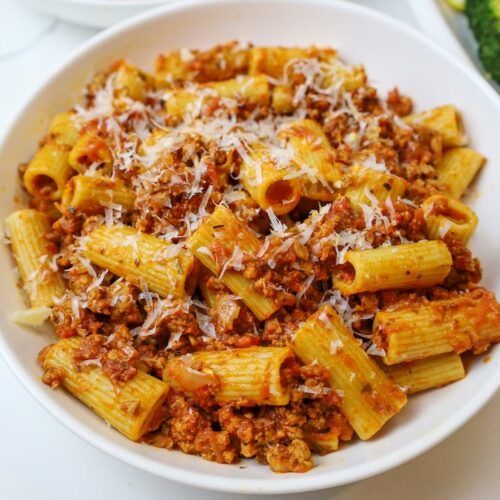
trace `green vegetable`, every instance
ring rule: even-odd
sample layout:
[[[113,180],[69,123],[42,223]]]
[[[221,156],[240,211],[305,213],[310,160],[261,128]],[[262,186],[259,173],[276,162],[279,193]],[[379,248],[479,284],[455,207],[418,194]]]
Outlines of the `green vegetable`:
[[[479,44],[479,55],[486,70],[490,73],[494,80],[500,83],[500,0],[467,0],[466,5],[466,14],[468,18],[469,24]]]

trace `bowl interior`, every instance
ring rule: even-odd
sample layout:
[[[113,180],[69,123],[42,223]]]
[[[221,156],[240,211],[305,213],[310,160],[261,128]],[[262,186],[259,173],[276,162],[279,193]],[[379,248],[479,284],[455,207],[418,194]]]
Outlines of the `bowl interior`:
[[[72,105],[91,74],[119,58],[126,58],[146,69],[151,69],[155,55],[164,50],[182,47],[206,47],[232,39],[262,44],[293,45],[329,45],[337,48],[348,63],[364,63],[371,81],[383,94],[396,85],[422,109],[453,102],[460,109],[471,145],[488,157],[488,163],[474,187],[470,201],[481,221],[470,246],[486,268],[483,285],[500,292],[500,268],[495,261],[500,252],[498,235],[492,229],[497,223],[500,201],[500,151],[497,146],[500,115],[498,100],[485,83],[468,69],[403,25],[370,11],[344,2],[299,0],[283,3],[276,0],[257,2],[187,2],[164,7],[98,36],[81,50],[40,88],[12,125],[1,146],[0,219],[16,208],[14,193],[18,192],[17,164],[28,161],[52,115]],[[210,463],[201,459],[130,442],[108,427],[88,409],[62,391],[52,391],[40,382],[40,370],[36,363],[37,352],[56,337],[48,330],[40,332],[22,328],[7,321],[9,312],[23,306],[15,285],[12,259],[3,245],[0,250],[1,293],[0,346],[6,359],[18,376],[38,400],[67,426],[98,447],[132,464],[162,476],[195,485],[219,490],[247,492],[286,492],[319,489],[363,478],[404,462],[447,436],[479,408],[495,390],[499,380],[500,348],[493,349],[490,362],[483,363],[480,358],[471,364],[466,379],[445,388],[412,397],[405,411],[391,421],[376,438],[368,442],[353,441],[338,452],[316,459],[317,466],[305,475],[275,475],[266,467],[250,462],[241,464],[244,468]]]

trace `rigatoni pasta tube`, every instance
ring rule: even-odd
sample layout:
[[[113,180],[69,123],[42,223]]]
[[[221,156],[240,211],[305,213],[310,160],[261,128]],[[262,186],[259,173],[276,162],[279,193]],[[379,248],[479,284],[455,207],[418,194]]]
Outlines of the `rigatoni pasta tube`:
[[[334,86],[341,90],[351,92],[362,86],[366,83],[366,75],[362,66],[355,66],[351,68],[343,67],[340,62],[337,66],[333,63],[328,69],[324,79],[321,83],[321,88],[328,88]],[[277,113],[284,114],[289,114],[299,105],[295,98],[297,91],[291,84],[279,85],[274,86],[272,90],[272,107]]]
[[[24,209],[13,213],[6,219],[5,224],[7,235],[10,239],[11,246],[24,287],[27,292],[32,309],[45,306],[51,307],[56,299],[62,296],[65,292],[65,287],[61,275],[51,267],[51,259],[54,253],[53,244],[48,240],[46,235],[52,230],[47,218],[43,213],[30,209]]]
[[[241,179],[246,190],[257,204],[264,210],[271,208],[278,215],[283,215],[291,211],[299,202],[302,194],[301,183],[296,174],[297,169],[292,164],[280,165],[277,160],[272,158],[270,149],[262,144],[253,144],[250,153],[243,160],[240,171]]]
[[[395,288],[420,288],[432,286],[442,283],[450,271],[452,263],[452,257],[445,243],[438,241],[420,241],[422,242],[403,244],[390,247],[380,247],[375,249],[347,251],[345,257],[346,268],[338,272],[334,271],[334,285],[343,295],[351,295],[355,293]]]
[[[280,114],[288,114],[293,112],[294,108],[293,102],[294,92],[292,86],[282,85],[275,85],[272,91],[271,103],[273,110]]]
[[[54,141],[59,144],[71,147],[76,143],[79,135],[79,127],[77,124],[74,113],[70,112],[64,112],[56,115],[53,119],[50,126],[48,134],[48,142]]]
[[[142,101],[146,97],[147,85],[147,76],[135,66],[129,63],[123,62],[116,71],[115,76],[114,87],[116,88],[118,96],[122,94],[132,99]]]
[[[446,105],[438,107],[405,117],[404,121],[411,124],[423,125],[440,134],[443,140],[443,145],[448,147],[455,146],[461,146],[467,143],[467,139],[461,128],[459,115],[455,107],[451,105]]]
[[[249,66],[249,75],[265,74],[274,78],[282,78],[285,64],[294,59],[303,59],[308,57],[308,50],[304,48],[288,47],[255,47],[250,49]]]
[[[492,293],[484,291],[474,291],[451,299],[412,304],[377,312],[374,319],[373,332],[377,343],[384,347],[386,351],[384,362],[390,365],[407,361],[416,360],[454,351],[460,353],[470,349],[480,352],[486,349],[491,343],[500,341],[500,307]]]
[[[296,330],[293,336],[292,347],[296,354],[305,363],[317,362],[328,370],[330,386],[342,395],[341,410],[359,437],[364,440],[368,439],[378,432],[385,422],[400,411],[406,403],[406,396],[369,357],[344,324],[337,312],[329,305],[324,305]]]
[[[292,122],[282,127],[279,132],[278,136],[287,141],[288,146],[293,149],[293,162],[297,169],[297,173],[301,182],[303,195],[308,198],[323,201],[332,201],[335,196],[335,184],[342,179],[343,175],[341,167],[335,163],[335,156],[334,151],[319,123],[309,118]]]
[[[65,184],[73,172],[68,160],[69,151],[67,146],[53,142],[49,142],[40,148],[35,154],[28,166],[23,177],[23,182],[27,190],[31,195],[49,199],[56,200],[60,198]]]
[[[207,286],[207,280],[212,273],[205,268],[202,268],[202,271],[200,273],[199,288],[203,298],[209,307],[212,308],[216,306],[218,294],[217,291],[213,290]]]
[[[116,388],[100,367],[92,366],[77,368],[74,359],[75,352],[80,346],[82,338],[74,338],[64,339],[49,347],[42,357],[44,371],[53,370],[61,377],[63,386],[73,395],[89,407],[98,415],[131,440],[137,441],[149,430],[156,413],[163,403],[168,393],[169,388],[166,383],[141,371],[137,372],[135,376]]]
[[[187,241],[187,246],[195,256],[202,264],[216,275],[220,276],[220,280],[235,294],[240,297],[250,310],[261,320],[265,319],[279,309],[279,304],[256,291],[251,280],[247,279],[241,272],[231,269],[224,269],[223,274],[218,267],[211,250],[214,244],[222,245],[230,255],[229,260],[236,254],[244,252],[254,256],[260,248],[260,242],[245,224],[241,223],[229,208],[218,206],[215,210],[190,237]]]
[[[155,62],[155,73],[156,81],[159,86],[171,85],[176,82],[190,81],[204,82],[226,80],[240,74],[246,74],[248,69],[249,49],[239,47],[238,42],[231,42],[217,47],[216,58],[212,48],[206,51],[194,50],[172,51],[159,55]],[[202,63],[203,71],[200,71],[200,63]]]
[[[286,66],[294,60],[315,58],[325,62],[330,61],[336,58],[336,52],[332,49],[311,47],[307,48],[291,47],[254,47],[250,49],[249,62],[249,75],[265,74],[274,78],[283,78]]]
[[[112,204],[119,205],[126,211],[134,209],[135,195],[133,191],[122,183],[121,181],[97,175],[89,176],[80,174],[71,178],[65,185],[61,202],[62,206],[68,210],[78,210],[88,214],[102,213],[105,207]]]
[[[343,91],[352,92],[366,84],[367,78],[363,65],[348,66],[344,64],[337,58],[337,59],[332,60],[330,65],[326,70],[326,76],[322,85],[322,87],[327,88],[333,86],[335,86]]]
[[[358,206],[362,204],[371,205],[373,196],[379,201],[384,202],[389,196],[393,200],[403,196],[407,187],[407,180],[389,173],[376,171],[372,169],[363,167],[359,165],[354,165],[350,170],[347,176],[347,186],[345,190],[345,196],[354,204]]]
[[[440,387],[461,379],[465,377],[465,372],[462,360],[459,354],[451,353],[431,357],[421,360],[405,363],[401,363],[390,366],[384,365],[383,369],[394,382],[396,384],[404,389],[407,394],[411,394],[433,388]]]
[[[469,148],[461,148],[457,147],[445,151],[441,159],[436,166],[437,179],[446,186],[451,196],[458,198],[462,196],[486,160],[480,153]]]
[[[211,384],[215,401],[220,402],[235,402],[241,405],[286,405],[289,401],[289,388],[283,386],[281,380],[281,368],[284,361],[293,356],[291,349],[284,347],[252,347],[221,351],[198,352],[184,356],[170,359],[163,373],[164,380],[179,390],[191,393],[206,386]]]
[[[188,293],[194,290],[195,284],[195,276],[197,268],[192,254],[182,249],[173,249],[171,244],[154,236],[140,232],[130,227],[120,225],[112,226],[102,225],[88,234],[83,249],[83,255],[95,264],[112,272],[128,280],[145,282],[149,289],[165,297],[172,295],[178,298],[183,298]]]
[[[113,161],[112,155],[105,139],[99,136],[96,131],[90,130],[81,135],[71,150],[68,159],[69,163],[73,169],[80,173],[84,173],[92,164],[96,164],[101,165],[103,173],[110,171]]]
[[[478,222],[477,216],[469,207],[455,199],[447,196],[439,195],[435,195],[426,199],[421,206],[423,210],[427,228],[427,234],[430,239],[444,239],[445,236],[450,236],[465,244],[474,232]]]
[[[60,198],[65,184],[73,172],[68,160],[70,150],[77,140],[79,131],[71,112],[65,112],[55,116],[50,126],[45,142],[38,150],[29,164],[23,176],[23,182],[27,190],[31,195],[56,200]]]
[[[166,99],[166,109],[168,116],[178,119],[187,114],[197,116],[201,110],[207,99],[212,97],[230,99],[256,105],[265,105],[269,102],[270,96],[269,84],[267,80],[264,76],[251,77],[245,76],[241,76],[234,79],[218,82],[214,82],[206,84],[201,84],[189,90],[177,90],[170,92]]]

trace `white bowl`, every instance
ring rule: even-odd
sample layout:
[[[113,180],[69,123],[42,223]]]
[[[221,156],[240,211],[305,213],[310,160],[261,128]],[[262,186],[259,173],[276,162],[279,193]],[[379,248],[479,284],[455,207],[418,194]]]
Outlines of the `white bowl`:
[[[167,3],[172,0],[23,0],[36,9],[76,24],[94,27],[102,28],[110,26],[154,7]]]
[[[345,59],[352,63],[365,63],[373,82],[384,92],[397,84],[403,92],[413,96],[420,110],[444,103],[454,103],[461,109],[471,144],[490,159],[477,184],[478,195],[471,201],[481,220],[471,246],[486,268],[484,285],[500,292],[498,217],[500,202],[500,151],[498,147],[498,132],[500,128],[500,105],[497,95],[474,71],[408,27],[375,12],[345,2],[314,0],[277,1],[195,1],[172,4],[150,12],[101,34],[83,46],[35,93],[13,122],[0,148],[0,159],[2,164],[0,215],[2,220],[14,207],[13,196],[17,182],[16,165],[29,159],[51,116],[74,103],[83,84],[94,71],[105,67],[113,60],[125,57],[146,68],[151,67],[155,55],[161,51],[178,47],[207,47],[233,38],[263,44],[327,44],[337,47]],[[223,491],[258,493],[292,492],[314,490],[351,482],[379,473],[409,460],[444,439],[478,411],[496,390],[500,377],[500,345],[491,351],[491,360],[485,364],[480,358],[470,365],[466,379],[450,386],[413,397],[403,412],[392,420],[376,438],[368,442],[356,441],[327,456],[316,458],[317,466],[306,474],[275,475],[266,467],[252,462],[244,463],[245,468],[208,462],[199,458],[131,442],[107,426],[87,408],[61,390],[53,391],[40,382],[40,370],[35,361],[39,350],[55,338],[51,332],[39,333],[8,323],[8,312],[23,307],[14,283],[12,262],[6,247],[0,250],[1,293],[0,347],[8,363],[22,382],[39,402],[66,426],[91,444],[125,462],[163,477],[196,486]]]
[[[478,52],[478,44],[469,25],[467,17],[464,12],[458,12],[449,6],[445,0],[408,0],[412,11],[423,32],[440,44],[453,52],[458,56],[468,63],[474,65],[479,72],[486,76],[487,72],[481,62]],[[490,76],[487,81],[500,93],[500,84],[494,81]]]

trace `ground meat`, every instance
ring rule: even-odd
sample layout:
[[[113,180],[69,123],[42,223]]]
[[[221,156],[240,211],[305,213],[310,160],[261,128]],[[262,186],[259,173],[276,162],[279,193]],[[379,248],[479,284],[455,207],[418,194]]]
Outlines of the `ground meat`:
[[[453,259],[453,268],[446,280],[445,285],[449,287],[467,287],[469,283],[477,283],[481,280],[482,272],[481,266],[479,260],[473,257],[471,251],[463,245],[463,243],[450,236],[445,236],[444,240],[448,247]]]
[[[101,355],[105,354],[106,350],[104,347],[105,339],[102,335],[94,334],[83,338],[79,348],[75,351],[74,355],[74,359],[77,364],[81,363],[83,361],[92,360],[101,358]]]
[[[376,115],[380,114],[382,110],[381,104],[377,94],[377,90],[373,87],[367,86],[356,88],[356,90],[352,93],[352,98],[353,102],[359,111]]]
[[[42,382],[48,385],[53,389],[58,388],[61,384],[64,378],[65,374],[63,369],[59,368],[51,368],[46,370],[42,376]]]
[[[51,319],[57,335],[61,338],[66,338],[78,335],[83,336],[104,333],[103,326],[103,322],[99,321],[96,317],[90,310],[82,308],[76,298],[67,295],[61,302],[53,306],[51,314]],[[109,325],[106,325],[105,330],[109,330]],[[77,311],[77,316],[74,315]]]
[[[151,373],[161,378],[164,367],[165,368],[167,360],[167,352],[158,350],[157,346],[153,344],[143,344],[141,345],[136,345],[135,347],[139,353],[138,369],[147,373]]]
[[[406,191],[406,196],[410,199],[419,204],[423,202],[427,198],[433,195],[442,193],[447,191],[446,189],[441,183],[434,179],[422,179],[418,178],[410,183]]]
[[[163,316],[163,317],[157,324],[156,329],[160,334],[164,333],[173,334],[180,332],[186,336],[196,337],[202,335],[202,332],[195,316],[191,311],[185,309],[183,300],[173,300],[170,306],[172,312]]]
[[[241,456],[247,457],[257,457],[265,460],[265,452],[270,444],[287,443],[294,439],[302,439],[304,435],[301,428],[305,423],[305,418],[292,408],[284,407],[259,407],[243,410],[235,410],[228,406],[224,406],[216,413],[221,428],[228,432],[231,437],[239,442]]]
[[[400,94],[399,89],[396,87],[388,93],[387,103],[390,109],[394,111],[397,115],[401,116],[405,116],[411,113],[413,105],[412,100],[408,97]]]
[[[233,463],[238,461],[238,453],[232,443],[228,433],[224,430],[214,432],[210,421],[181,395],[172,391],[166,402],[166,419],[160,430],[145,437],[145,442],[169,448],[177,447],[185,453],[199,455],[205,459],[221,463]]]
[[[382,210],[385,215],[391,218],[393,223],[397,229],[399,235],[411,241],[416,242],[427,238],[427,230],[423,210],[419,208],[416,209],[400,201],[393,201],[394,214],[392,214],[386,203]],[[396,217],[390,217],[393,215]]]
[[[138,288],[127,282],[122,280],[110,286],[107,294],[111,301],[109,306],[111,313],[111,320],[117,322],[121,322],[129,326],[135,326],[142,323],[144,319],[144,314],[139,308],[137,299],[138,299],[139,292]]]
[[[312,454],[305,440],[295,439],[288,445],[281,444],[271,445],[265,453],[265,459],[266,461],[274,472],[306,472],[313,467]]]
[[[400,160],[402,164],[435,165],[442,158],[442,137],[429,129],[423,127],[417,128],[410,134],[404,132],[399,129],[398,134],[395,138],[397,148],[399,152]],[[425,170],[426,178],[431,176]]]
[[[117,385],[133,378],[137,372],[137,366],[139,358],[139,351],[129,347],[128,349],[112,349],[106,352],[102,357],[102,369],[106,376],[116,385]]]

